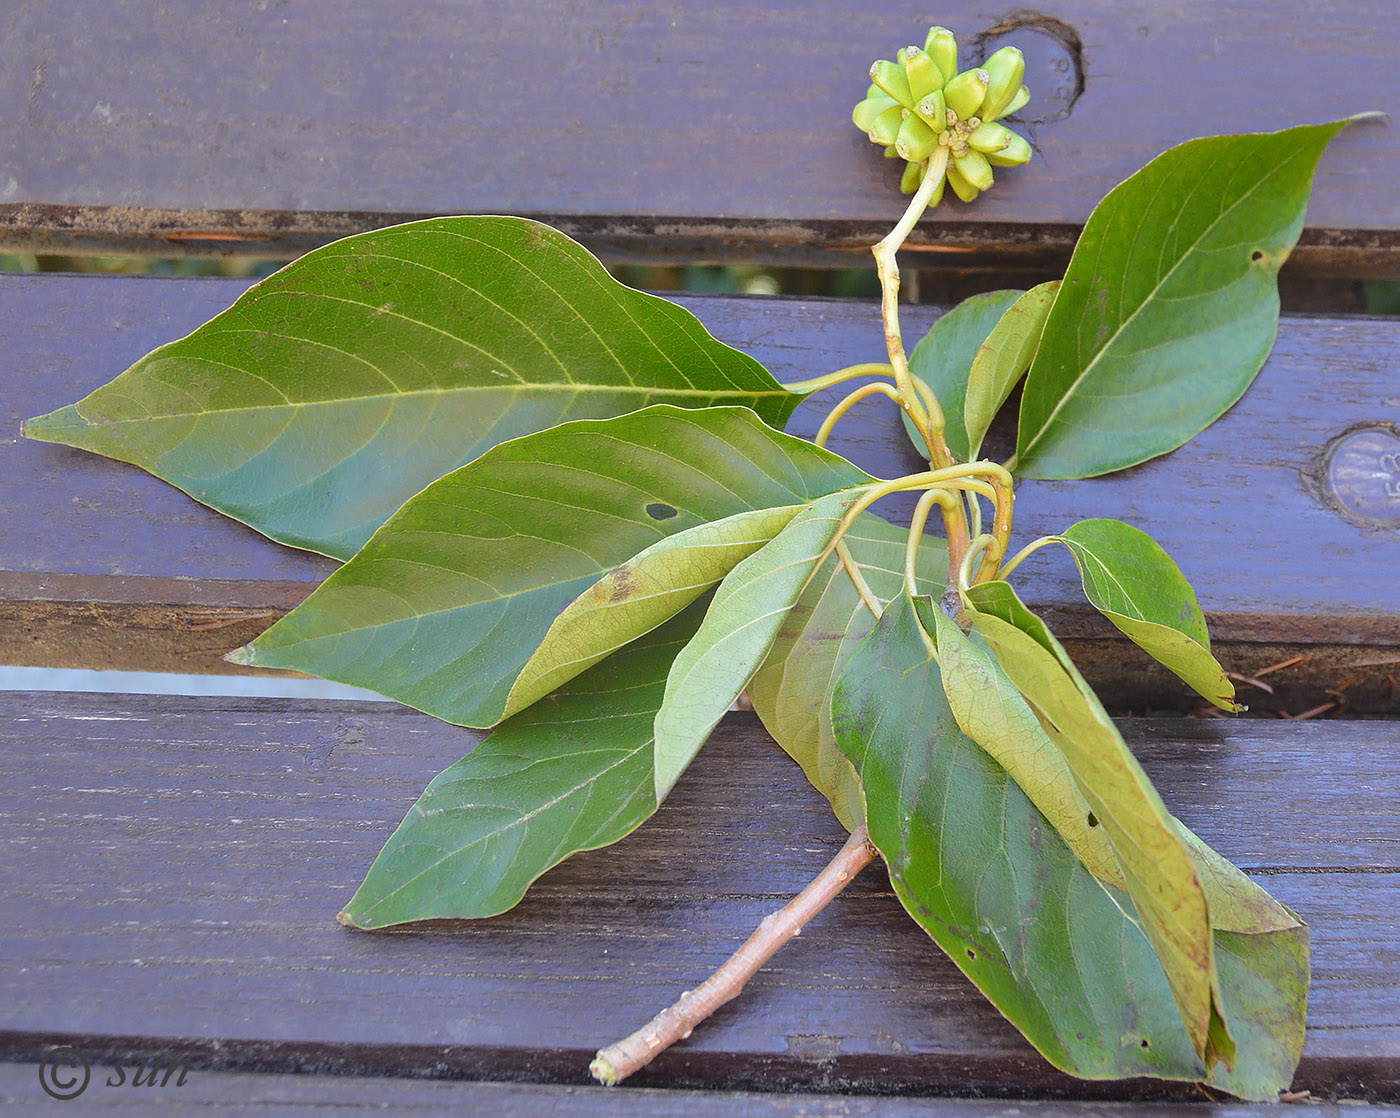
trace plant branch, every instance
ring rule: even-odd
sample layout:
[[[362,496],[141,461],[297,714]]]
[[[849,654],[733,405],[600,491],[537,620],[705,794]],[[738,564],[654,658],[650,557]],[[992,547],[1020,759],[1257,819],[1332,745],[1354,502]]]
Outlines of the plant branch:
[[[998,575],[1000,561],[1008,552],[1014,501],[1014,490],[1009,477],[992,477],[992,484],[996,492],[993,532],[997,547],[988,549],[975,581],[979,583],[989,581]]]
[[[693,1028],[739,994],[747,981],[841,891],[877,855],[862,822],[832,861],[787,905],[764,918],[754,933],[720,968],[697,989],[683,993],[677,1001],[641,1029],[622,1040],[599,1051],[590,1066],[591,1075],[606,1086],[612,1086],[639,1070],[676,1041],[690,1037]]]
[[[931,156],[923,182],[902,217],[889,234],[873,247],[882,293],[882,318],[890,362],[907,411],[926,443],[932,464],[942,467],[952,465],[954,461],[941,432],[932,429],[928,412],[912,381],[898,320],[898,295],[900,283],[896,254],[942,184],[946,172],[948,148],[940,145]]]

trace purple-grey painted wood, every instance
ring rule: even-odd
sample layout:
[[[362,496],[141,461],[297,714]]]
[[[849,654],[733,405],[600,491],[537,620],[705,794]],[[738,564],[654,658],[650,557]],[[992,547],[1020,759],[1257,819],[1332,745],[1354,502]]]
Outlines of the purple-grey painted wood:
[[[393,705],[69,695],[0,696],[0,880],[5,881],[7,932],[0,940],[0,1055],[38,1060],[44,1043],[70,1042],[110,1056],[142,1047],[190,1054],[202,1067],[436,1075],[579,1082],[593,1049],[636,1026],[715,967],[759,920],[821,867],[845,837],[827,807],[748,715],[730,715],[657,817],[614,848],[576,857],[545,876],[515,911],[491,920],[388,934],[355,933],[333,921],[380,844],[427,780],[480,737]],[[1309,1034],[1296,1087],[1400,1100],[1400,790],[1386,723],[1126,722],[1123,729],[1174,812],[1311,922],[1315,955]],[[1155,1090],[1151,1085],[1080,1084],[1054,1072],[995,1014],[898,907],[881,872],[867,872],[768,966],[739,1000],[638,1078],[638,1086],[895,1090],[1105,1098]]]
[[[147,1085],[151,1064],[118,1052],[107,1063],[89,1062],[87,1085],[79,1094],[84,1108],[100,1107],[105,1114],[150,1115],[153,1106],[178,1106],[213,1115],[305,1114],[312,1106],[318,1118],[378,1114],[444,1114],[516,1118],[731,1118],[736,1115],[780,1118],[924,1118],[934,1111],[943,1118],[1123,1118],[1130,1111],[1132,1118],[1277,1118],[1278,1110],[1267,1104],[1147,1102],[1088,1102],[1068,1100],[979,1100],[820,1095],[802,1092],[771,1093],[627,1088],[611,1091],[598,1087],[397,1078],[219,1072],[193,1068],[180,1087],[178,1065],[166,1083],[166,1064],[155,1064],[156,1085]],[[40,1085],[41,1063],[0,1063],[0,1109],[20,1111],[46,1102]],[[1348,1100],[1346,1105],[1310,1101],[1309,1118],[1394,1118],[1400,1109]],[[58,1068],[59,1082],[82,1083],[80,1066]],[[139,1073],[143,1084],[135,1088],[130,1081]]]
[[[897,171],[849,122],[871,64],[925,33],[931,10],[904,2],[872,12],[853,0],[754,5],[728,0],[663,9],[633,0],[584,4],[306,0],[235,6],[191,0],[174,8],[158,0],[11,0],[0,19],[0,220],[9,243],[110,245],[276,252],[403,216],[452,211],[548,214],[616,253],[705,257],[789,249],[868,263],[868,247],[898,215]],[[934,14],[955,24],[970,60],[979,35],[1002,28],[986,45],[1017,44],[1027,52],[1033,100],[1024,115],[1039,154],[1028,169],[999,173],[997,188],[970,209],[953,200],[916,233],[916,240],[950,251],[994,244],[1004,251],[1065,250],[1095,203],[1113,186],[1164,149],[1200,134],[1275,129],[1394,107],[1397,87],[1390,45],[1400,36],[1400,14],[1390,0],[1354,0],[1341,10],[1302,2],[1066,0],[1043,13],[1002,19],[1009,8]],[[1394,272],[1400,259],[1400,145],[1382,123],[1366,123],[1342,136],[1323,160],[1302,257],[1341,256],[1344,269]],[[930,264],[962,259],[929,253]]]
[[[21,419],[69,403],[110,379],[143,353],[194,328],[233,301],[245,281],[0,275],[0,344],[9,358],[0,372],[8,437],[0,450],[0,656],[12,663],[228,671],[219,654],[248,640],[333,569],[330,561],[273,544],[131,466],[17,436]],[[1331,700],[1324,692],[1362,673],[1345,693],[1356,711],[1399,711],[1392,665],[1355,666],[1400,655],[1400,528],[1359,527],[1309,483],[1326,443],[1359,424],[1400,422],[1400,320],[1287,316],[1274,353],[1252,390],[1221,422],[1170,456],[1111,477],[1083,482],[1025,482],[1018,492],[1016,540],[1023,542],[1089,516],[1115,516],[1137,524],[1160,540],[1194,582],[1229,666],[1247,674],[1299,651],[1314,655],[1307,664],[1269,678],[1289,693],[1279,704],[1294,713]],[[848,301],[679,296],[719,337],[754,354],[781,379],[799,379],[881,355],[882,337],[874,305]],[[1113,701],[1126,709],[1185,709],[1186,693],[1086,610],[1070,560],[1056,551],[1039,552],[1017,576],[1034,604],[1049,611]],[[871,403],[839,426],[831,446],[874,472],[893,477],[920,467],[891,408]],[[790,429],[810,436],[838,388],[800,407]],[[904,311],[906,333],[916,339],[939,309],[914,305]],[[891,499],[886,514],[907,523],[911,500]],[[1256,692],[1245,701],[1266,705],[1270,696]]]
[[[118,1052],[107,1063],[89,1062],[87,1085],[79,1094],[84,1108],[100,1107],[105,1114],[149,1115],[153,1106],[180,1106],[213,1115],[305,1114],[311,1106],[318,1118],[378,1114],[444,1114],[516,1118],[731,1118],[736,1115],[773,1118],[924,1118],[935,1110],[943,1118],[1122,1118],[1131,1109],[1132,1118],[1277,1118],[1278,1110],[1266,1104],[1145,1102],[1112,1102],[940,1099],[749,1092],[674,1090],[630,1087],[612,1091],[597,1087],[396,1078],[188,1071],[182,1087],[178,1069],[165,1081],[166,1064],[155,1064],[156,1085],[146,1085],[150,1064]],[[41,1063],[0,1063],[0,1109],[20,1111],[46,1102],[40,1085]],[[1310,1101],[1309,1118],[1395,1118],[1397,1108],[1351,1100],[1345,1105]],[[59,1082],[82,1083],[80,1066],[58,1068]],[[131,1081],[139,1072],[143,1085],[134,1088]]]

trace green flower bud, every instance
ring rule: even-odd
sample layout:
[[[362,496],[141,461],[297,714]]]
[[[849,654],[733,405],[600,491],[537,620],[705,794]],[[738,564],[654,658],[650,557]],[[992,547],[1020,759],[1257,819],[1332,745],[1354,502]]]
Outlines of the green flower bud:
[[[945,101],[942,92],[934,92],[925,97],[915,108],[916,113],[936,132],[943,132],[947,126],[947,113]]]
[[[870,75],[875,84],[885,93],[904,107],[912,109],[916,101],[912,94],[904,68],[896,63],[882,60],[872,64]]]
[[[893,142],[884,148],[884,157],[887,159],[898,159],[902,158],[899,154]]]
[[[897,150],[902,157],[913,162],[923,162],[931,155],[938,142],[937,134],[916,115],[910,115],[901,125],[895,144]]]
[[[902,175],[900,188],[903,194],[913,194],[921,184],[927,171],[927,165],[922,163],[908,162],[905,167]]]
[[[1000,152],[1007,147],[1014,133],[1002,125],[991,122],[983,122],[969,134],[966,141],[971,148],[986,153]]]
[[[853,122],[863,131],[870,132],[873,122],[883,113],[891,109],[899,109],[899,105],[881,91],[877,90],[875,94],[869,95],[855,106],[852,115]]]
[[[1024,57],[1019,49],[1009,46],[996,50],[983,66],[989,77],[987,91],[981,105],[979,114],[984,121],[995,120],[1004,115],[1009,105],[1021,88],[1025,67]]]
[[[945,77],[928,55],[918,47],[911,46],[903,49],[900,53],[900,60],[904,65],[911,92],[916,101],[921,101],[930,94],[942,90],[946,81]]]
[[[993,172],[986,156],[974,150],[970,150],[963,154],[954,156],[953,165],[958,174],[979,191],[989,189],[993,184]]]
[[[957,72],[957,45],[953,33],[946,28],[936,25],[928,33],[923,49],[943,76],[945,85]]]
[[[961,120],[974,115],[985,97],[988,78],[987,72],[981,69],[965,71],[955,76],[944,89],[944,96],[948,109]]]
[[[879,98],[868,98],[857,105],[852,114],[853,122],[870,136],[872,142],[882,144],[894,144],[907,111],[892,100],[882,94]]]
[[[968,182],[958,171],[955,165],[949,164],[947,171],[947,181],[953,188],[958,197],[965,203],[971,203],[977,197],[979,190]]]
[[[1027,104],[1031,96],[1028,88],[1023,84],[1019,90],[999,115],[1003,117],[1014,113]]]
[[[986,157],[991,166],[1016,166],[1023,165],[1031,159],[1032,149],[1028,141],[1015,132],[1007,130],[1009,139],[1005,147],[996,152],[987,152]]]

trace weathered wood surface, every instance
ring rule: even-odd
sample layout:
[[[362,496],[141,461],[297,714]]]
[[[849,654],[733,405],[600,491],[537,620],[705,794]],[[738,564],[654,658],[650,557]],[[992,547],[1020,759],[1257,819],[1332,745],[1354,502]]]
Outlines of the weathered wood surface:
[[[900,210],[896,171],[849,122],[871,63],[924,34],[930,10],[907,2],[872,10],[854,0],[756,6],[733,0],[663,9],[633,0],[582,5],[312,0],[237,5],[195,0],[173,7],[159,1],[11,0],[0,17],[0,239],[10,246],[52,251],[120,250],[285,253],[391,220],[442,212],[524,213],[549,218],[615,258],[721,259],[754,256],[860,263]],[[954,200],[915,234],[932,263],[968,265],[985,245],[1051,265],[1062,262],[1088,212],[1108,189],[1166,148],[1199,134],[1283,128],[1397,105],[1392,45],[1400,35],[1400,10],[1389,0],[1355,0],[1339,10],[1316,4],[1221,0],[1066,0],[1041,14],[991,9],[951,16],[969,59],[1009,42],[1029,55],[1027,129],[1040,154],[1028,170],[999,174],[997,189],[967,210]],[[1400,150],[1394,130],[1374,122],[1351,128],[1324,158],[1299,264],[1349,274],[1396,274],[1400,266]]]
[[[0,340],[7,438],[0,449],[0,660],[51,666],[227,671],[220,654],[253,637],[334,569],[331,561],[278,546],[129,465],[17,436],[21,419],[71,402],[111,378],[146,351],[188,331],[232,302],[244,281],[10,275],[0,277]],[[1310,482],[1326,443],[1358,425],[1400,421],[1400,320],[1285,317],[1278,345],[1253,389],[1223,420],[1173,455],[1113,477],[1086,482],[1024,483],[1017,497],[1017,539],[1023,542],[1088,516],[1116,516],[1139,525],[1160,540],[1197,586],[1224,660],[1246,674],[1300,652],[1313,659],[1267,678],[1280,694],[1246,693],[1246,702],[1297,713],[1333,700],[1325,691],[1353,681],[1343,693],[1353,712],[1400,712],[1394,679],[1400,658],[1400,529],[1353,524]],[[689,296],[680,298],[719,336],[757,356],[781,379],[800,379],[881,354],[881,334],[874,306],[858,302]],[[1072,561],[1045,550],[1017,575],[1031,601],[1049,612],[1117,710],[1186,709],[1187,693],[1084,607]],[[842,423],[831,446],[876,473],[892,477],[919,468],[891,408],[871,404]],[[809,437],[838,389],[800,408],[790,428]],[[916,338],[936,316],[937,308],[909,307],[905,332]],[[1367,485],[1400,484],[1377,459]],[[888,501],[887,516],[907,522],[911,500]]]
[[[146,1086],[147,1066],[128,1057],[119,1075],[113,1063],[91,1063],[80,1105],[110,1114],[149,1115],[155,1106],[178,1106],[204,1114],[304,1114],[311,1106],[318,1117],[374,1113],[445,1114],[501,1118],[732,1118],[736,1115],[770,1118],[912,1118],[936,1113],[944,1118],[1122,1118],[1124,1103],[1065,1100],[981,1100],[819,1095],[805,1092],[773,1093],[677,1090],[631,1087],[610,1092],[598,1087],[397,1078],[189,1071],[180,1087],[178,1070],[163,1087],[166,1065],[159,1065],[156,1086]],[[1132,1118],[1278,1118],[1278,1108],[1263,1104],[1130,1102]],[[0,1109],[17,1111],[46,1102],[39,1083],[40,1063],[0,1063]],[[1394,1118],[1400,1108],[1348,1100],[1343,1104],[1308,1101],[1307,1118]],[[141,1070],[142,1086],[132,1087],[133,1064]],[[67,1083],[69,1071],[61,1070],[60,1079]]]
[[[1111,1102],[939,1099],[716,1091],[686,1091],[630,1087],[612,1092],[596,1087],[395,1078],[190,1071],[181,1087],[177,1071],[163,1087],[164,1064],[153,1086],[131,1086],[132,1061],[122,1064],[126,1082],[111,1063],[90,1065],[88,1085],[80,1095],[84,1109],[99,1108],[106,1114],[150,1115],[153,1106],[180,1106],[204,1114],[304,1114],[310,1106],[318,1117],[375,1113],[446,1114],[500,1118],[730,1118],[736,1115],[770,1118],[912,1118],[936,1113],[944,1118],[1122,1118],[1125,1104]],[[1133,1118],[1278,1118],[1278,1108],[1264,1104],[1147,1102],[1130,1103]],[[0,1063],[0,1109],[31,1108],[46,1101],[39,1085],[40,1063]],[[1308,1101],[1307,1118],[1394,1118],[1400,1108],[1348,1100],[1343,1104]]]
[[[595,1047],[632,1028],[713,969],[759,920],[822,866],[845,837],[824,804],[748,715],[730,715],[657,817],[614,848],[576,857],[543,878],[519,907],[500,918],[386,934],[355,933],[333,921],[383,840],[429,778],[477,737],[403,708],[384,705],[14,693],[0,697],[0,878],[6,885],[6,932],[0,939],[0,1058],[39,1060],[46,1044],[74,1043],[98,1060],[146,1051],[189,1055],[200,1068],[470,1077],[578,1084]],[[1315,969],[1307,1043],[1295,1087],[1380,1101],[1400,1101],[1400,774],[1389,761],[1394,729],[1383,723],[1178,722],[1124,722],[1124,730],[1174,812],[1311,922]],[[881,872],[867,872],[757,977],[743,997],[637,1078],[636,1085],[716,1089],[907,1091],[1082,1098],[1161,1097],[1161,1084],[1083,1084],[1052,1071],[981,998],[898,907]]]

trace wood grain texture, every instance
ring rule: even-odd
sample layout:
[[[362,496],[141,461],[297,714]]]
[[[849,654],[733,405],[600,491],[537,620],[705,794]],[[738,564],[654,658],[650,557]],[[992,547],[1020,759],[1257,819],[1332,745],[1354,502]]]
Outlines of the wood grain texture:
[[[939,1099],[820,1095],[806,1092],[759,1093],[753,1092],[674,1090],[629,1087],[611,1092],[599,1087],[395,1078],[189,1071],[184,1086],[177,1088],[178,1071],[167,1086],[148,1086],[131,1087],[132,1063],[142,1062],[124,1052],[112,1056],[128,1075],[124,1083],[112,1063],[91,1063],[89,1085],[81,1096],[83,1108],[100,1108],[104,1114],[150,1115],[154,1106],[179,1107],[200,1114],[304,1114],[312,1106],[317,1116],[355,1116],[373,1113],[447,1114],[501,1118],[731,1118],[736,1114],[764,1118],[913,1118],[935,1112],[945,1118],[1113,1118],[1124,1114],[1125,1104],[1111,1102]],[[1134,1118],[1277,1118],[1278,1109],[1264,1104],[1144,1102],[1127,1103]],[[40,1063],[0,1063],[0,1109],[32,1108],[45,1101],[38,1082]],[[1397,1108],[1348,1100],[1345,1105],[1314,1102],[1306,1112],[1311,1118],[1395,1118]]]
[[[496,919],[384,934],[354,933],[333,920],[384,838],[428,778],[463,753],[476,736],[391,705],[68,695],[0,695],[0,879],[6,883],[7,932],[0,940],[0,1056],[38,1060],[44,1043],[74,1043],[102,1056],[152,1049],[188,1054],[202,1067],[580,1082],[592,1050],[633,1027],[709,972],[758,921],[804,884],[845,838],[824,804],[748,715],[730,715],[658,816],[614,848],[573,858],[541,880],[518,909]],[[1184,722],[1125,722],[1124,729],[1173,811],[1310,921],[1315,945],[1310,1028],[1296,1087],[1383,1100],[1400,1098],[1400,794],[1391,728],[1381,723]],[[742,998],[638,1077],[638,1086],[906,1091],[1087,1098],[1161,1095],[1160,1085],[1079,1083],[1053,1071],[996,1015],[897,906],[881,873],[866,873],[758,976]]]
[[[763,1118],[914,1118],[935,1112],[945,1118],[1114,1118],[1125,1113],[1125,1104],[1111,1102],[937,1099],[821,1095],[803,1092],[773,1093],[677,1090],[629,1087],[611,1092],[599,1087],[394,1078],[190,1071],[183,1087],[177,1087],[178,1073],[165,1085],[135,1087],[122,1082],[112,1063],[93,1063],[81,1105],[110,1114],[149,1115],[153,1106],[178,1107],[200,1114],[303,1114],[312,1106],[317,1116],[354,1116],[375,1113],[482,1115],[499,1118],[732,1118],[735,1114]],[[1264,1104],[1143,1102],[1128,1103],[1135,1118],[1277,1118],[1278,1109]],[[43,1103],[37,1063],[0,1063],[0,1108],[17,1110]],[[1345,1105],[1313,1102],[1305,1113],[1312,1118],[1395,1118],[1397,1108],[1348,1100]],[[121,1066],[132,1075],[130,1061]]]
[[[552,218],[614,256],[716,258],[767,255],[861,261],[900,210],[895,170],[849,122],[871,63],[924,33],[929,11],[905,2],[871,13],[853,0],[755,6],[724,0],[664,11],[636,0],[604,0],[584,5],[319,0],[231,7],[216,0],[191,0],[176,11],[158,0],[93,5],[77,0],[14,0],[0,17],[0,225],[9,244],[50,250],[295,251],[354,230],[426,213],[519,213]],[[1397,89],[1389,46],[1400,33],[1400,12],[1387,0],[1354,0],[1341,12],[1296,1],[1281,6],[1253,0],[1067,0],[985,42],[1019,44],[1029,56],[1027,130],[1040,155],[1027,170],[999,175],[996,190],[967,210],[954,201],[915,235],[933,261],[954,261],[990,242],[1021,256],[1061,259],[1093,206],[1107,190],[1166,148],[1199,134],[1278,128],[1393,107]],[[1372,123],[1351,129],[1323,159],[1301,262],[1351,273],[1395,274],[1400,267],[1400,149],[1393,129]],[[1000,26],[1007,9],[981,9],[954,21],[969,60],[978,38]]]
[[[0,343],[8,358],[0,372],[7,438],[0,448],[0,657],[9,663],[226,672],[220,653],[248,640],[333,570],[332,561],[279,546],[130,466],[17,436],[21,419],[69,403],[110,379],[147,350],[187,332],[234,301],[245,281],[0,275]],[[1358,424],[1400,421],[1400,321],[1292,316],[1284,318],[1278,345],[1255,386],[1223,420],[1175,454],[1114,476],[1085,482],[1025,482],[1018,492],[1016,540],[1023,542],[1089,516],[1114,516],[1138,525],[1162,542],[1197,588],[1227,666],[1248,674],[1296,653],[1313,659],[1269,678],[1279,695],[1245,694],[1255,709],[1305,710],[1332,700],[1325,693],[1360,674],[1343,693],[1353,713],[1399,712],[1394,663],[1357,667],[1358,662],[1400,657],[1400,529],[1357,528],[1306,484],[1327,441]],[[679,296],[717,336],[751,353],[783,380],[800,379],[881,355],[882,339],[874,304],[848,301]],[[1116,710],[1189,710],[1187,692],[1085,607],[1069,556],[1040,552],[1017,576],[1032,604],[1047,611]],[[879,475],[896,476],[920,468],[891,409],[871,403],[839,425],[831,447]],[[789,429],[809,437],[840,388],[801,406]],[[917,339],[940,312],[916,305],[904,311],[906,334]],[[996,457],[1010,450],[1009,427],[995,429],[987,450]],[[892,498],[883,511],[906,524],[913,501]]]

